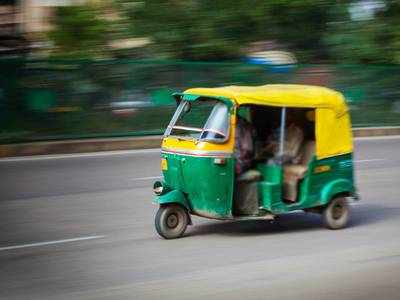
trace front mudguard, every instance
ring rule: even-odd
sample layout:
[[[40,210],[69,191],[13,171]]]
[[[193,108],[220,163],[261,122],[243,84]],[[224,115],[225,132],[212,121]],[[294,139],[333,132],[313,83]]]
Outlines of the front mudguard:
[[[190,219],[188,224],[192,224],[190,216],[191,210],[186,197],[181,191],[177,190],[171,190],[162,195],[156,196],[154,201],[155,203],[161,205],[159,206],[170,204],[176,204],[180,205],[186,209],[188,213]]]

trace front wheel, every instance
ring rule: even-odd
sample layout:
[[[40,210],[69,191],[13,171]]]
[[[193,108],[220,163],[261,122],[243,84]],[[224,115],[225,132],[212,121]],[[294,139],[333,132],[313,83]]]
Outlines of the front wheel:
[[[322,214],[322,218],[325,226],[330,229],[340,229],[346,227],[347,224],[350,217],[350,208],[346,200],[346,198],[342,197],[337,197],[332,200],[324,209]]]
[[[171,205],[161,206],[157,212],[155,219],[155,226],[158,234],[162,237],[166,239],[172,239],[181,237],[184,233],[186,229],[189,222],[189,217],[187,212],[184,208],[179,205],[173,204],[169,204]]]

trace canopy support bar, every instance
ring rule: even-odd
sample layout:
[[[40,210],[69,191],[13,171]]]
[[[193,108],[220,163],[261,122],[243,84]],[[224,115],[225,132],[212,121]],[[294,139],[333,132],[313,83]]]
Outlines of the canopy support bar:
[[[279,152],[279,157],[282,162],[282,159],[284,154],[284,150],[285,132],[286,114],[286,107],[283,107],[281,110],[281,116],[280,133]]]

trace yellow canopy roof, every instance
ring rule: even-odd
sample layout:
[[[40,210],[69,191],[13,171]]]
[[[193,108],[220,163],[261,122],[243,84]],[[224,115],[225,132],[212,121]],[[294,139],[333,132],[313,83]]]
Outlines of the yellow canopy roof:
[[[303,85],[271,84],[260,86],[230,86],[214,88],[195,88],[186,90],[183,94],[197,95],[213,97],[224,97],[239,105],[250,104],[276,106],[283,107],[316,108],[316,124],[315,128],[316,142],[316,156],[319,159],[350,153],[353,151],[351,124],[347,106],[341,93],[323,87]]]
[[[311,108],[328,108],[333,109],[338,116],[348,111],[343,97],[340,93],[324,87],[305,85],[283,84],[269,84],[261,86],[229,86],[213,88],[194,88],[186,90],[184,94],[200,95],[214,97],[224,97],[230,99],[239,105],[248,104],[252,104],[276,106],[298,107]]]

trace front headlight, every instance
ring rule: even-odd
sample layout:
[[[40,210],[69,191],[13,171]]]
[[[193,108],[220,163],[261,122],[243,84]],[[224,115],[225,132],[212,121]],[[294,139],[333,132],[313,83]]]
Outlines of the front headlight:
[[[156,195],[160,195],[162,194],[164,190],[164,186],[162,182],[158,181],[156,181],[153,186],[153,190]]]

